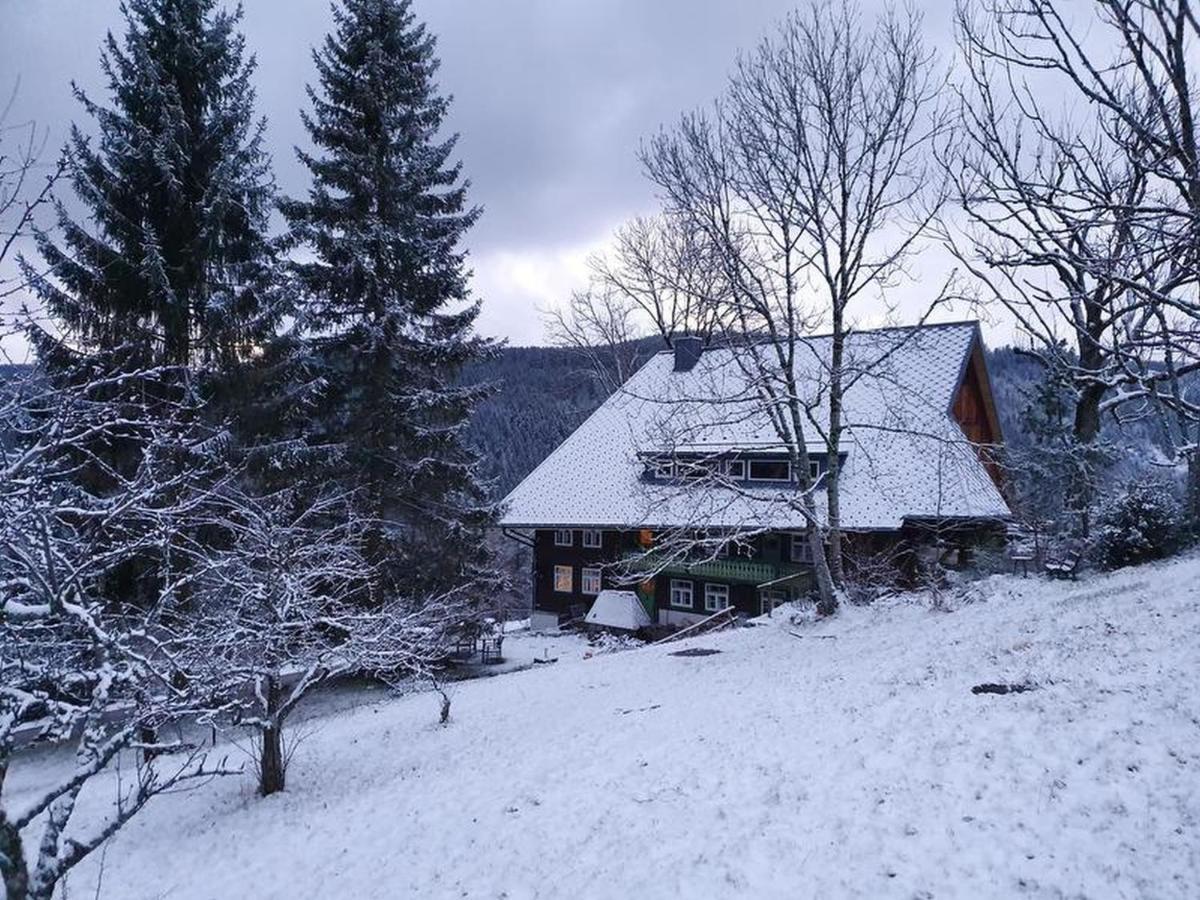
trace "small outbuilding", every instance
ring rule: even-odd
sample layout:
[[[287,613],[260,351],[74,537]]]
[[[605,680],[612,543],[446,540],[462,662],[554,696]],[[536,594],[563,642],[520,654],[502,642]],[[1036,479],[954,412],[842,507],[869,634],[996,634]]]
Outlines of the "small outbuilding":
[[[645,607],[635,592],[622,590],[602,590],[597,596],[585,618],[585,624],[589,626],[624,632],[635,632],[642,628],[652,626],[652,620]]]

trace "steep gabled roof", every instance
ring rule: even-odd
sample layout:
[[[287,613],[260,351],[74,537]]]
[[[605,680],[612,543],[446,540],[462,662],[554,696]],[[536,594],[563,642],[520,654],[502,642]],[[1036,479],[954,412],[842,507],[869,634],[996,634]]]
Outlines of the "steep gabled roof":
[[[746,355],[771,349],[761,346],[709,348],[691,371],[675,372],[671,352],[658,353],[511,492],[501,524],[511,527],[567,525],[620,527],[803,528],[804,521],[794,506],[795,490],[770,486],[748,488],[708,484],[654,484],[643,478],[643,455],[659,452],[699,453],[780,448],[779,438],[747,374]],[[853,530],[897,529],[908,519],[971,519],[1007,517],[1008,507],[950,412],[966,363],[979,337],[976,322],[853,333],[845,346],[849,373],[858,373],[845,395],[841,499],[843,527]],[[794,364],[798,388],[818,424],[829,418],[824,393],[831,342],[826,335],[803,341]],[[819,453],[824,447],[814,425],[805,423],[809,448]]]

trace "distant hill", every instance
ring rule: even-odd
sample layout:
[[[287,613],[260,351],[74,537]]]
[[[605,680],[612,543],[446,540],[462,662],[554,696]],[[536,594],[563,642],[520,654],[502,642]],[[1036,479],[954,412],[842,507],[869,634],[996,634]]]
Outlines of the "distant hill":
[[[469,383],[489,382],[496,386],[497,392],[479,407],[469,426],[469,439],[480,454],[483,474],[492,481],[495,497],[503,497],[602,403],[607,397],[587,368],[585,361],[576,350],[541,347],[508,347],[496,359],[470,366],[463,378]]]

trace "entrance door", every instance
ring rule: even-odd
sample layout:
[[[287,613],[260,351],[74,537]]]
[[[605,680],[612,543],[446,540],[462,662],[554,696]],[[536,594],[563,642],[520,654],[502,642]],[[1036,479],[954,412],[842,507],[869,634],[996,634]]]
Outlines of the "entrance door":
[[[759,590],[760,613],[764,615],[770,615],[776,607],[788,601],[789,597],[786,589],[780,588],[765,588]]]

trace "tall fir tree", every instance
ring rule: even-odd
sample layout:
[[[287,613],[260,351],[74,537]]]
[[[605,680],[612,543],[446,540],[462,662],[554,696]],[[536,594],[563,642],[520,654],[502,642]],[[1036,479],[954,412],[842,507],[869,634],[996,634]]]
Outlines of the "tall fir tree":
[[[460,163],[451,161],[457,137],[441,135],[449,100],[437,93],[435,39],[414,17],[409,0],[340,0],[333,5],[335,28],[314,55],[320,88],[308,88],[313,111],[302,115],[315,152],[296,151],[313,178],[307,197],[282,203],[293,245],[308,260],[294,266],[303,299],[300,320],[310,338],[314,365],[324,389],[311,440],[340,450],[319,476],[356,492],[362,512],[378,523],[370,535],[368,555],[380,573],[375,587],[380,599],[390,593],[428,594],[488,577],[483,530],[495,515],[476,473],[477,458],[463,443],[467,418],[489,389],[459,382],[462,366],[496,352],[494,344],[473,332],[480,302],[470,297],[462,238],[481,212],[469,204]]]
[[[216,0],[127,0],[120,5],[125,27],[122,39],[108,33],[99,57],[107,82],[106,103],[74,90],[94,127],[73,127],[64,152],[69,180],[86,218],[76,218],[66,203],[57,203],[57,231],[34,234],[44,266],[21,261],[52,325],[31,330],[41,365],[62,385],[78,385],[103,372],[111,386],[107,400],[145,414],[176,416],[180,408],[192,409],[196,426],[234,426],[235,446],[247,446],[272,418],[269,361],[287,357],[276,337],[288,294],[280,288],[278,253],[268,231],[275,193],[264,143],[265,121],[255,117],[251,78],[255,65],[238,30],[242,9],[227,10]],[[94,490],[115,489],[143,454],[139,432],[112,430],[82,463],[76,477]],[[113,573],[108,594],[116,601],[149,602],[158,594],[168,553],[151,550]],[[229,449],[231,441],[209,442]]]
[[[284,312],[276,289],[274,255],[268,233],[274,190],[263,140],[265,121],[254,117],[253,57],[247,57],[238,25],[242,10],[224,11],[216,0],[128,0],[120,5],[127,29],[121,42],[109,32],[100,57],[108,85],[109,105],[100,104],[76,87],[74,92],[97,128],[96,142],[75,125],[66,148],[71,185],[93,225],[81,224],[61,202],[56,209],[62,244],[46,231],[35,235],[45,269],[26,264],[33,288],[57,327],[33,334],[43,362],[52,367],[64,356],[119,355],[123,365],[184,367],[226,377],[253,358],[273,334]]]

